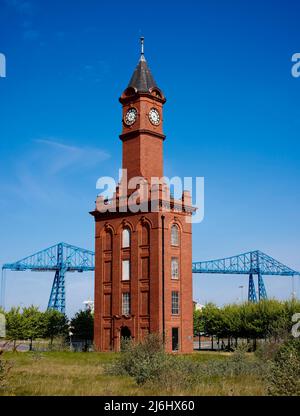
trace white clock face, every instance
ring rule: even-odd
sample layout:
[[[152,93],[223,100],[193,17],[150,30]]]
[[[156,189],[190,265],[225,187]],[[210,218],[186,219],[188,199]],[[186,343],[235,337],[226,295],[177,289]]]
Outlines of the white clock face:
[[[136,108],[133,107],[129,109],[128,110],[125,115],[124,120],[125,124],[129,126],[133,125],[135,122],[137,118],[137,112]]]
[[[153,108],[149,111],[149,119],[152,124],[156,126],[158,126],[160,123],[160,115],[157,109]]]

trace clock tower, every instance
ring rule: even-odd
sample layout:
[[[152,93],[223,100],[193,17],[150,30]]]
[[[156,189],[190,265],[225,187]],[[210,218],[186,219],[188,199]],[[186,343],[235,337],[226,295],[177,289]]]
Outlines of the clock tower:
[[[122,166],[126,173],[126,178],[122,178],[111,201],[104,201],[101,196],[97,198],[95,211],[91,212],[95,219],[95,294],[94,337],[95,349],[99,351],[119,351],[122,338],[130,337],[134,341],[140,341],[149,333],[159,333],[163,337],[166,351],[187,353],[193,351],[193,328],[191,216],[194,210],[189,193],[184,191],[180,200],[173,199],[163,179],[163,144],[165,137],[163,130],[163,108],[166,98],[152,76],[144,55],[144,39],[141,37],[141,56],[127,87],[122,94],[119,100],[122,105],[122,131],[120,135],[123,148]],[[130,196],[136,189],[128,190],[126,196],[120,191],[130,180],[138,177],[143,179],[148,185],[146,197],[147,210],[131,210]],[[152,178],[161,178],[160,184],[153,185]],[[109,206],[114,206],[115,210],[109,210]],[[154,202],[155,210],[149,200]]]
[[[142,37],[142,51],[140,59],[128,85],[119,100],[123,107],[123,116],[122,133],[120,137],[123,142],[123,169],[127,169],[128,180],[133,177],[141,176],[147,179],[150,183],[151,177],[156,177],[161,178],[163,175],[163,142],[165,138],[163,131],[163,106],[166,100],[162,92],[157,86],[151,73],[144,56],[143,39]]]

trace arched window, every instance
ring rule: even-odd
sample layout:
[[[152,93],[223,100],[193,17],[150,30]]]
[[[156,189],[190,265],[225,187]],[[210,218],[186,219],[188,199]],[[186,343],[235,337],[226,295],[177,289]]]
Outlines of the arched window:
[[[179,261],[177,257],[172,257],[171,262],[171,278],[174,279],[179,279]]]
[[[112,250],[112,233],[109,229],[107,232],[106,230],[105,237],[105,250]]]
[[[129,248],[130,246],[130,230],[127,228],[125,228],[122,233],[122,248]]]
[[[149,228],[148,224],[144,224],[142,227],[142,245],[149,245],[150,239],[150,235]]]
[[[130,280],[130,260],[122,260],[122,280],[125,281]]]
[[[175,223],[171,228],[171,245],[174,246],[179,246],[179,229],[177,225]]]

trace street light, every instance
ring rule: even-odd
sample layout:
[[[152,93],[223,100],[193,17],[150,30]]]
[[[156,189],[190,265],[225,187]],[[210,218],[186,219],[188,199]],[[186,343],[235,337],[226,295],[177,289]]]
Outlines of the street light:
[[[69,336],[69,343],[70,351],[72,351],[72,338],[73,334],[72,330],[75,328],[71,325],[71,321],[68,322]]]

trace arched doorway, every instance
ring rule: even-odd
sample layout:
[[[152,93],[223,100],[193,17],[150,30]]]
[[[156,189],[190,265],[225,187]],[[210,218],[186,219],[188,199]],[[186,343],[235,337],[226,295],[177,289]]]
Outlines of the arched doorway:
[[[121,328],[120,335],[121,346],[121,350],[124,349],[124,343],[125,343],[131,339],[131,333],[130,329],[126,326],[122,326]]]
[[[131,337],[131,333],[130,329],[126,326],[122,326],[121,329],[121,333],[120,331],[121,337],[121,338],[130,339]]]

